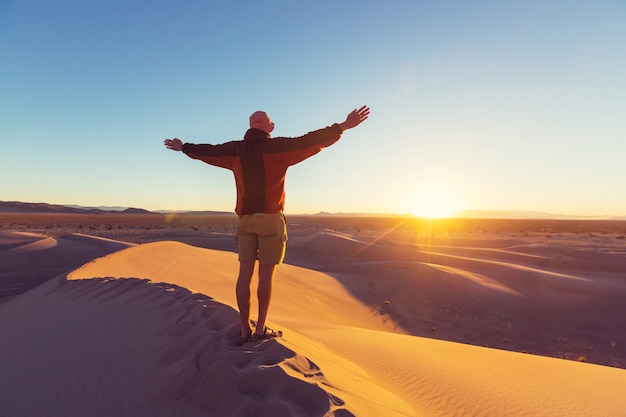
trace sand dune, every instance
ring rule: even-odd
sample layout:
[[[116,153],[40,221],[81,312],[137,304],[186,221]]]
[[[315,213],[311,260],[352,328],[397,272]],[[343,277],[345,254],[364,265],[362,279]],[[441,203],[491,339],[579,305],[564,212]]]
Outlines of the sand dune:
[[[342,282],[354,296],[389,316],[410,334],[512,350],[622,367],[626,367],[626,309],[622,303],[626,296],[626,256],[623,251],[623,241],[612,242],[605,238],[592,240],[566,235],[556,244],[547,244],[557,238],[514,238],[489,235],[479,238],[443,236],[437,238],[413,236],[397,239],[362,237],[331,231],[323,231],[316,233],[305,233],[291,240],[290,261],[325,272]]]
[[[43,284],[0,301],[0,415],[5,416],[360,416],[430,416],[453,415],[500,416],[620,416],[626,414],[626,401],[622,394],[626,372],[621,369],[413,336],[410,324],[462,326],[465,321],[454,318],[473,314],[477,300],[516,321],[514,326],[529,325],[546,313],[560,313],[570,297],[590,302],[622,290],[624,275],[614,271],[612,257],[607,271],[594,264],[604,256],[583,256],[576,247],[564,252],[512,244],[484,249],[399,242],[386,244],[335,231],[296,233],[290,241],[292,260],[317,263],[318,271],[286,264],[278,269],[269,326],[284,330],[283,338],[237,347],[234,342],[238,334],[234,284],[237,268],[236,254],[166,241],[132,246],[121,242],[75,235],[52,239],[37,235],[4,233],[0,235],[0,267],[27,283],[35,270],[48,271]],[[532,312],[526,301],[538,293],[542,310],[516,319],[512,315]],[[568,258],[585,264],[584,272],[568,267]],[[492,331],[486,328],[475,337],[494,342]],[[458,302],[462,309],[445,315],[445,309],[455,309]],[[540,264],[551,257],[557,266]],[[545,301],[556,302],[557,307],[546,308]],[[11,281],[0,275],[2,287]],[[447,329],[438,326],[436,337]]]
[[[32,233],[14,232],[0,232],[0,302],[5,298],[12,295],[21,293],[40,284],[57,275],[66,273],[91,260],[133,245],[128,243],[76,234],[69,234],[54,238]]]

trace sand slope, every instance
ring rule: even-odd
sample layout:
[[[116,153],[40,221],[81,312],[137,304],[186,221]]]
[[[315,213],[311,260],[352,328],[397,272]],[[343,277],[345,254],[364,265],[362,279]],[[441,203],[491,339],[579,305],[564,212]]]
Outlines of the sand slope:
[[[124,248],[96,259],[70,273],[51,280],[0,305],[0,415],[15,416],[175,416],[439,416],[443,415],[512,416],[622,416],[626,411],[622,390],[626,383],[626,370],[409,336],[384,315],[356,299],[347,288],[327,274],[289,265],[279,267],[269,325],[284,330],[284,338],[238,347],[232,345],[238,331],[233,290],[237,267],[236,255],[167,241]],[[38,253],[46,254],[42,246],[30,258],[36,265]],[[80,237],[90,247],[90,238]]]
[[[32,233],[6,232],[0,230],[0,302],[7,297],[21,293],[40,284],[57,275],[66,273],[91,260],[133,245],[131,244],[102,238],[98,238],[77,234],[70,234],[55,238]]]
[[[442,234],[438,236],[407,234],[401,240],[390,237],[371,238],[361,233],[345,233],[325,230],[314,233],[295,234],[290,241],[290,261],[328,273],[344,284],[352,294],[391,318],[410,334],[515,351],[522,351],[549,356],[626,368],[626,265],[626,253],[623,240],[608,236],[588,237],[570,233],[513,238],[491,234],[463,237]]]

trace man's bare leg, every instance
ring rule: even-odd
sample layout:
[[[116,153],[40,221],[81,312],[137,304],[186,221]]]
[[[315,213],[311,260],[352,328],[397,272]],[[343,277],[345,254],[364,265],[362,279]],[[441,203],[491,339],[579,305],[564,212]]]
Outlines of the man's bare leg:
[[[251,279],[253,274],[256,260],[240,262],[240,269],[236,287],[236,296],[241,318],[241,328],[240,337],[251,337],[252,331],[250,324],[250,306],[251,302],[250,297],[251,296],[250,291]]]
[[[274,276],[276,265],[274,264],[259,264],[259,282],[257,295],[259,303],[259,314],[255,333],[261,336],[264,332],[265,324],[271,299],[273,278]]]

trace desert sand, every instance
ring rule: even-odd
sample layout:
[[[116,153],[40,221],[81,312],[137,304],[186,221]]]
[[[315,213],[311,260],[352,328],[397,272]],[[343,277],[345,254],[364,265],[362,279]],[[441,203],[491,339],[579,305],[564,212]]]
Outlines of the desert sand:
[[[409,225],[387,220],[291,218],[286,263],[278,267],[268,326],[284,331],[281,338],[236,346],[239,320],[233,291],[238,267],[230,218],[149,222],[143,217],[86,221],[72,217],[33,217],[29,222],[9,216],[0,222],[0,416],[556,416],[626,416],[626,314],[626,248],[623,224],[592,224],[484,222]]]

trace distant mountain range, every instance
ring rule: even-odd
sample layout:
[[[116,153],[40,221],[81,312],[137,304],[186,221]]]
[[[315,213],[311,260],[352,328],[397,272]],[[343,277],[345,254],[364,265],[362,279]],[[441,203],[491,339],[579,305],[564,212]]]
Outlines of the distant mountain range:
[[[88,207],[76,205],[60,205],[44,203],[32,203],[13,201],[0,201],[0,213],[32,213],[43,214],[48,213],[71,214],[110,214],[114,213],[127,214],[161,214],[168,213],[218,215],[225,214],[232,215],[232,212],[209,211],[150,211],[143,209],[130,207],[108,206]]]
[[[151,212],[143,209],[133,208],[122,208],[110,209],[91,207],[84,207],[73,205],[69,206],[44,203],[31,203],[12,201],[0,201],[0,212],[7,213],[48,213],[81,214],[109,214],[112,212],[131,214],[150,214]]]
[[[44,203],[32,203],[12,201],[0,201],[0,213],[49,213],[72,214],[109,214],[113,213],[130,214],[158,214],[171,213],[205,215],[233,215],[233,212],[213,211],[177,211],[173,210],[151,211],[139,208],[112,206],[87,207],[76,205],[59,205]],[[566,215],[542,212],[513,210],[507,211],[465,210],[455,213],[454,218],[475,218],[498,219],[552,219],[575,220],[626,220],[626,216],[584,216]],[[368,216],[399,216],[398,214],[368,213],[335,213],[321,212],[311,216],[343,216],[347,217]]]
[[[568,215],[542,212],[515,210],[501,211],[479,210],[466,210],[455,213],[453,217],[458,218],[478,218],[501,219],[546,219],[579,220],[626,220],[626,215],[622,216],[610,216],[606,215],[598,216]]]

